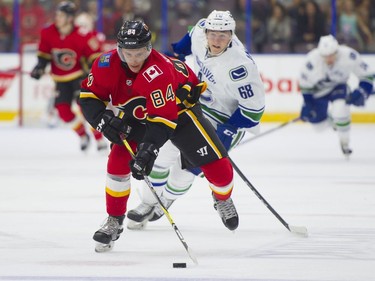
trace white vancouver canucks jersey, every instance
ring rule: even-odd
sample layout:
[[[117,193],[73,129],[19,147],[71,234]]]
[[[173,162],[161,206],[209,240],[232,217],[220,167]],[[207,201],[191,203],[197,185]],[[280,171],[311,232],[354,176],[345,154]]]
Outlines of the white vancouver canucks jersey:
[[[194,61],[194,70],[198,77],[202,81],[206,81],[208,85],[207,89],[201,96],[200,101],[205,114],[215,126],[219,123],[225,123],[236,110],[240,107],[242,116],[249,120],[250,127],[258,124],[265,108],[265,90],[259,73],[255,63],[240,41],[234,33],[232,42],[225,52],[218,56],[210,57],[207,51],[207,42],[203,27],[204,19],[198,22],[196,26],[192,29],[190,34],[192,43],[191,48]]]
[[[346,84],[350,77],[351,72],[361,81],[371,82],[373,74],[368,66],[361,58],[360,54],[355,50],[349,47],[340,44],[335,63],[331,66],[327,66],[322,57],[316,48],[308,53],[304,64],[300,73],[299,83],[302,93],[310,93],[316,98],[322,97],[328,94],[339,84]]]

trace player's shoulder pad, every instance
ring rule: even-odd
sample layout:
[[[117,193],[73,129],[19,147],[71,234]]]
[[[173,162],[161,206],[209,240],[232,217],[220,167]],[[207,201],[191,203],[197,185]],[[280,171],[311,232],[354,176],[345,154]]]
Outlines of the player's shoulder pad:
[[[52,33],[54,29],[55,30],[57,31],[57,27],[56,29],[55,24],[51,23],[53,24],[49,24],[45,26],[41,29],[41,34],[43,35],[47,33],[47,34],[52,31]]]
[[[317,62],[321,60],[322,60],[322,58],[319,53],[318,49],[314,49],[307,53],[304,64],[306,70],[312,71],[315,67],[314,67]]]
[[[230,69],[229,73],[231,80],[236,81],[241,80],[247,77],[248,76],[248,72],[246,67],[244,65],[240,65],[240,66]]]
[[[314,68],[314,64],[309,60],[308,60],[305,65],[306,69],[310,71],[312,71]]]
[[[197,23],[196,26],[202,29],[204,28],[205,24],[206,18],[204,18],[200,19]]]
[[[356,50],[348,46],[342,45],[340,45],[339,50],[339,52],[341,52],[344,58],[354,61],[358,59],[360,55],[359,54]]]
[[[207,19],[203,18],[199,20],[196,24],[196,25],[191,28],[189,32],[189,36],[192,37],[192,35],[196,28],[198,28],[202,30],[204,29],[205,21]]]

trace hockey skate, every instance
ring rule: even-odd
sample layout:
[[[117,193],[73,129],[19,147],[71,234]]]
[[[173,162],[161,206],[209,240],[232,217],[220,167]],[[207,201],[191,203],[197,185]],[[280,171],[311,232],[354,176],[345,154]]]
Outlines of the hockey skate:
[[[128,210],[127,216],[129,220],[128,221],[127,228],[131,230],[140,230],[144,228],[147,224],[148,220],[152,217],[154,213],[155,205],[148,204],[144,203],[142,203],[134,209],[129,211]]]
[[[349,146],[348,143],[344,142],[340,142],[341,148],[342,151],[344,155],[348,158],[349,158],[350,154],[351,156],[352,150]]]
[[[153,216],[147,221],[155,221],[157,220],[164,215],[164,212],[161,207],[160,204],[157,204],[154,209],[154,213]],[[164,207],[168,210],[170,206],[171,206],[174,201],[166,198],[162,196],[161,195],[160,199],[163,204]]]
[[[81,151],[85,152],[87,151],[90,144],[90,139],[88,134],[86,132],[85,135],[81,136],[80,139],[80,147]]]
[[[222,220],[222,221],[226,227],[230,230],[234,230],[238,227],[239,223],[239,218],[235,207],[231,198],[229,198],[226,200],[217,200],[213,193],[212,195],[214,202],[214,207],[217,211]]]
[[[96,231],[93,237],[93,238],[97,243],[95,249],[96,252],[106,252],[112,250],[114,246],[114,241],[116,241],[120,236],[120,235],[123,231],[123,226],[122,226],[125,216],[113,217],[115,216],[109,216],[98,231]]]

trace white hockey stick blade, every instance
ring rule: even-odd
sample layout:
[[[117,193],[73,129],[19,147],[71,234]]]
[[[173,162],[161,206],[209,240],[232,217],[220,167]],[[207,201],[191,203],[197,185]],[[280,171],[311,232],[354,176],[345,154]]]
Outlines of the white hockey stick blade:
[[[198,261],[196,257],[191,248],[188,248],[187,251],[189,256],[196,266],[197,264],[198,266]]]
[[[302,226],[293,226],[289,225],[289,228],[290,232],[306,237],[308,236],[308,232],[306,227]]]

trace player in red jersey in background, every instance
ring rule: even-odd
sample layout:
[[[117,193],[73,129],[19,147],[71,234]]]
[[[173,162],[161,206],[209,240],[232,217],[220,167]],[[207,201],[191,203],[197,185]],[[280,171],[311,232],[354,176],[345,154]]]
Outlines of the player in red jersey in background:
[[[92,36],[96,37],[97,40],[100,45],[100,49],[102,53],[104,50],[105,43],[106,37],[104,33],[100,32],[95,29],[95,21],[92,15],[86,12],[80,12],[75,18],[74,23],[78,28],[79,26],[79,32],[84,35],[88,36]],[[81,62],[83,63],[83,67],[86,73],[86,75],[88,75],[90,71],[91,65],[93,61],[92,60],[88,62]]]
[[[103,49],[103,46],[105,42],[106,38],[105,34],[96,30],[95,25],[95,20],[92,15],[86,12],[81,12],[75,17],[74,24],[79,27],[80,31],[80,33],[85,34],[91,35],[96,37],[98,41],[101,45],[101,49]]]
[[[233,186],[233,168],[227,156],[227,152],[217,136],[213,127],[203,114],[199,103],[195,103],[204,87],[190,68],[181,61],[167,57],[153,49],[151,45],[151,33],[146,25],[141,21],[125,21],[118,34],[118,48],[102,55],[93,64],[91,72],[83,82],[79,102],[85,117],[90,124],[105,135],[112,143],[107,165],[106,202],[108,217],[100,229],[95,232],[93,239],[97,242],[96,251],[101,252],[110,250],[123,231],[123,221],[125,217],[131,186],[130,178],[131,174],[137,179],[142,179],[150,173],[161,146],[169,139],[180,150],[183,160],[183,168],[200,167],[209,182],[216,208],[233,214],[230,218],[224,216],[219,212],[224,223],[233,230],[238,227],[239,219],[231,197]],[[133,161],[119,134],[123,134],[136,153]],[[125,118],[119,118],[112,110],[108,110],[106,105],[110,103],[124,113]]]
[[[101,46],[96,37],[91,34],[83,33],[74,24],[74,16],[76,11],[76,7],[74,3],[67,1],[63,1],[57,7],[55,18],[55,22],[42,30],[37,54],[38,62],[31,73],[31,77],[38,80],[44,74],[46,66],[51,62],[51,74],[52,78],[56,84],[56,95],[54,99],[54,105],[61,120],[75,131],[80,138],[80,147],[82,151],[86,151],[89,145],[90,141],[89,135],[85,127],[83,118],[72,110],[72,104],[76,99],[80,90],[80,84],[85,74],[83,62],[90,64],[101,54]],[[100,150],[106,149],[107,145],[105,140],[100,132],[93,129],[91,130],[97,142],[97,149]]]

